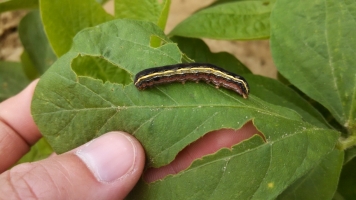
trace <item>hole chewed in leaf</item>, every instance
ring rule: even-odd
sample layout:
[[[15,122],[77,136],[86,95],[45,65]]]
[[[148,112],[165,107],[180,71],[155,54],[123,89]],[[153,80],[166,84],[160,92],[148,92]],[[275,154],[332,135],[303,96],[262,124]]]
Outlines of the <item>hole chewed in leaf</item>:
[[[80,55],[73,59],[71,65],[72,69],[76,74],[78,76],[84,76],[102,80],[104,83],[108,81],[112,83],[116,83],[126,85],[132,81],[129,73],[123,69],[118,66],[113,64],[106,60],[101,57],[95,56]]]
[[[229,129],[223,129],[215,131],[210,132],[205,135],[182,150],[176,157],[174,161],[167,165],[159,168],[150,168],[144,173],[143,178],[146,182],[151,183],[158,180],[162,179],[168,175],[178,174],[180,172],[188,168],[194,161],[203,157],[207,155],[216,153],[218,151],[223,148],[230,148],[235,145],[241,142],[250,138],[254,135],[259,134],[265,141],[264,135],[258,131],[251,121],[244,125],[241,129],[237,130]]]

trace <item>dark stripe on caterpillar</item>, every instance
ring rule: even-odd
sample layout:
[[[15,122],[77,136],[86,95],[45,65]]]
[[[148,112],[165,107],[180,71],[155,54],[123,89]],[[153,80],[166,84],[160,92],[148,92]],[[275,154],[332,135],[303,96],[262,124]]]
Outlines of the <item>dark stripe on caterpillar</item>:
[[[197,82],[203,80],[209,83],[213,83],[217,88],[222,87],[233,90],[246,99],[249,93],[249,87],[247,81],[242,77],[238,75],[211,64],[205,63],[182,63],[184,64],[169,65],[165,66],[146,69],[136,74],[134,82],[135,86],[140,90],[143,90],[149,87],[161,84],[175,82],[180,82],[184,83],[187,81],[193,81]]]

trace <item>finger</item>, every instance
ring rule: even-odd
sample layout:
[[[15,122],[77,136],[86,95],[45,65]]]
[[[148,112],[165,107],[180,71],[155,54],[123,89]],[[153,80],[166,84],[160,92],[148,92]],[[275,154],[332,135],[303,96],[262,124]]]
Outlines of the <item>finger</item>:
[[[230,148],[234,145],[240,142],[249,138],[255,134],[260,134],[258,130],[254,126],[251,121],[249,122],[242,127],[242,128],[238,130],[228,129],[224,129],[210,132],[198,140],[194,142],[181,151],[177,156],[174,161],[167,165],[159,168],[151,168],[146,171],[144,175],[144,180],[147,182],[153,182],[157,180],[161,179],[170,174],[176,174],[181,171],[189,167],[193,161],[206,155],[215,153],[217,151],[222,148]]]
[[[0,175],[0,193],[3,196],[11,196],[16,195],[20,199],[119,199],[123,199],[134,186],[140,177],[144,166],[144,151],[140,144],[135,138],[128,134],[120,132],[110,132],[80,147],[73,151],[37,162],[18,165]]]
[[[30,145],[34,144],[41,136],[37,127],[35,124],[31,115],[30,108],[31,101],[35,87],[38,81],[33,81],[30,85],[17,95],[6,100],[0,104],[0,169],[0,173],[4,171],[14,164],[18,160],[26,153],[29,151]]]

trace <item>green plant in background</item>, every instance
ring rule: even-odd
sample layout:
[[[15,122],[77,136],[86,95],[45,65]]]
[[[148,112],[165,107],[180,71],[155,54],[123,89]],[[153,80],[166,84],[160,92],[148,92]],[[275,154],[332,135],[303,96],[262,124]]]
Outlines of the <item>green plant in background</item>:
[[[62,153],[78,146],[104,133],[114,130],[122,130],[132,134],[140,140],[146,151],[148,167],[159,167],[170,163],[181,150],[210,131],[223,128],[238,129],[250,120],[264,136],[265,140],[257,135],[234,146],[231,150],[225,149],[196,161],[186,170],[149,184],[141,180],[127,198],[138,199],[276,199],[351,199],[356,197],[356,181],[354,177],[356,132],[355,125],[356,74],[354,50],[356,45],[356,2],[352,0],[339,1],[335,0],[296,1],[282,0],[219,0],[195,13],[175,27],[168,36],[163,33],[169,10],[170,0],[115,0],[115,16],[107,15],[98,1],[90,0],[65,1],[53,0],[28,1],[14,0],[0,4],[0,11],[21,8],[39,8],[25,15],[19,26],[19,34],[25,50],[21,58],[21,63],[0,62],[1,99],[5,99],[21,90],[32,79],[41,75],[32,103],[32,114],[40,130],[55,152]],[[250,84],[251,92],[247,101],[229,90],[217,90],[209,84],[173,84],[156,87],[146,91],[138,91],[132,83],[134,75],[143,69],[177,63],[190,60],[212,63],[244,76]],[[290,84],[286,85],[279,81],[251,74],[249,70],[233,56],[227,53],[211,53],[203,41],[197,38],[202,37],[229,40],[245,40],[270,39],[273,58],[279,72]]]

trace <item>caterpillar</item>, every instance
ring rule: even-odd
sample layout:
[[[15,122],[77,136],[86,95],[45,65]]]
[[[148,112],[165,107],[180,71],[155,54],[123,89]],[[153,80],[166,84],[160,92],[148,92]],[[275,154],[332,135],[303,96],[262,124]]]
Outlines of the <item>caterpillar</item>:
[[[180,82],[184,83],[187,81],[191,81],[200,82],[198,81],[203,80],[208,83],[212,83],[217,87],[215,88],[223,87],[234,91],[246,99],[249,94],[249,87],[247,81],[242,77],[238,75],[211,64],[205,63],[184,63],[180,64],[170,65],[165,66],[146,69],[136,74],[134,81],[135,86],[140,90],[143,90],[147,88],[155,85],[168,83],[175,82]]]

